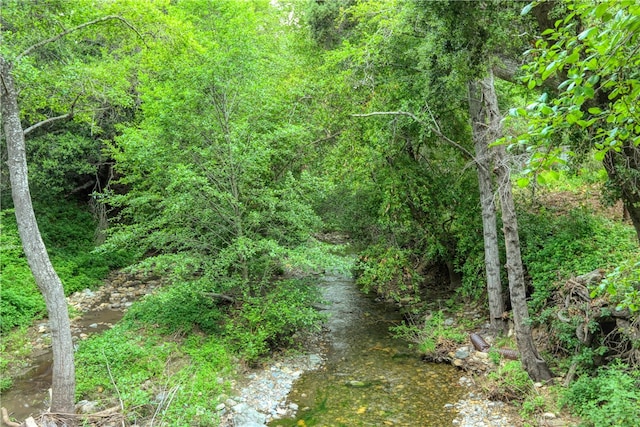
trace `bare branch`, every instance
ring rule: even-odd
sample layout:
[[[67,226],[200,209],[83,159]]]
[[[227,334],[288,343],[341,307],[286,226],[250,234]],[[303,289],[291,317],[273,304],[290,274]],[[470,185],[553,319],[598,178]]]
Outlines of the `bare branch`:
[[[55,121],[61,120],[73,117],[74,113],[74,107],[80,96],[79,93],[74,100],[72,104],[68,113],[62,115],[49,118],[39,122],[29,127],[23,131],[23,135],[25,136],[36,129],[44,125],[51,123]]]
[[[411,118],[415,121],[427,127],[446,142],[459,150],[476,164],[480,167],[484,167],[477,160],[472,153],[462,146],[445,135],[441,132],[437,123],[433,117],[434,123],[433,127],[412,113],[403,111],[384,111],[382,112],[375,112],[360,114],[351,114],[352,117],[364,117],[392,115],[397,116],[406,116]]]
[[[61,120],[73,117],[73,112],[71,112],[58,116],[52,117],[39,122],[31,126],[23,131],[23,132],[25,136],[29,133],[38,128],[44,125],[51,123],[55,121]]]
[[[142,36],[135,27],[122,17],[115,15],[109,15],[90,21],[86,22],[77,26],[73,27],[47,39],[41,41],[31,46],[16,57],[15,62],[17,62],[23,57],[28,55],[37,49],[49,43],[51,43],[71,33],[92,25],[111,20],[119,20],[133,31],[144,41]]]

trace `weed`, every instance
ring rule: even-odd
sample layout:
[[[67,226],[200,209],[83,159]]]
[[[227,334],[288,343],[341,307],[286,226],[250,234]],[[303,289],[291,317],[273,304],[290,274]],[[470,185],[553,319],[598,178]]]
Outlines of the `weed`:
[[[619,363],[614,363],[608,367],[599,369],[596,376],[583,375],[568,388],[561,398],[561,405],[570,407],[575,414],[580,416],[586,421],[587,425],[600,427],[636,425],[640,415],[640,371],[630,371],[626,365]]]
[[[467,336],[462,327],[458,326],[449,326],[445,325],[444,311],[439,310],[426,317],[423,325],[402,323],[403,324],[390,328],[396,337],[401,338],[418,345],[418,350],[427,357],[441,357],[457,345],[466,341]]]
[[[487,393],[490,399],[506,401],[518,401],[523,402],[529,395],[533,389],[533,382],[527,373],[523,368],[520,361],[506,361],[495,370],[487,375],[487,381],[485,385]]]
[[[523,418],[528,419],[532,419],[533,416],[544,412],[546,407],[546,402],[543,396],[534,394],[526,397],[522,404],[520,414]]]

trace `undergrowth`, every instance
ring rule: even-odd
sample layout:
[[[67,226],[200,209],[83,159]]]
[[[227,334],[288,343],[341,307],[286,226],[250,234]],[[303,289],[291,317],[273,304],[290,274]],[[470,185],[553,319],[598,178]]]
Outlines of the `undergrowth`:
[[[417,346],[418,351],[426,357],[433,359],[437,359],[445,355],[459,344],[467,341],[467,335],[463,327],[444,324],[446,320],[442,309],[427,315],[422,322],[404,323],[400,325],[390,328],[396,337],[404,339]]]
[[[38,224],[52,263],[62,281],[66,295],[88,288],[95,288],[110,271],[127,265],[131,260],[127,253],[116,251],[112,253],[100,255],[93,252],[94,244],[95,220],[88,210],[72,202],[58,202],[44,206],[36,204],[34,208],[37,214]],[[36,285],[26,260],[22,247],[13,210],[5,209],[0,212],[0,272],[0,334],[5,334],[15,327],[27,325],[46,314],[44,301]]]
[[[98,400],[103,407],[122,405],[129,422],[152,419],[160,425],[183,425],[218,426],[218,415],[214,409],[228,389],[227,379],[240,359],[250,364],[270,351],[293,344],[293,335],[298,331],[317,328],[322,317],[311,305],[319,299],[316,287],[304,280],[285,280],[276,282],[260,296],[245,296],[232,303],[213,299],[199,287],[190,287],[188,283],[167,286],[156,294],[149,295],[134,304],[120,323],[100,336],[92,337],[81,344],[76,357],[78,382],[77,399]]]
[[[225,378],[231,371],[231,358],[224,346],[215,336],[191,335],[185,338],[160,333],[152,328],[140,329],[130,322],[124,322],[101,335],[93,337],[81,344],[76,357],[77,373],[77,398],[98,401],[104,408],[119,405],[124,407],[123,413],[132,424],[141,419],[153,420],[159,425],[185,425],[218,426],[218,414],[213,409],[228,388]]]
[[[568,407],[575,414],[581,416],[587,426],[607,427],[612,426],[627,426],[636,425],[640,415],[640,370],[630,370],[626,365],[619,363],[614,363],[608,366],[598,369],[593,376],[583,375],[570,386],[562,395],[561,404]]]
[[[637,253],[637,243],[633,229],[623,224],[617,223],[600,216],[595,215],[586,209],[573,209],[568,215],[557,216],[543,209],[536,213],[525,211],[520,212],[520,230],[523,262],[531,279],[533,290],[530,301],[530,306],[533,312],[539,312],[543,308],[559,281],[590,272],[599,268],[612,269],[629,258],[632,254]]]

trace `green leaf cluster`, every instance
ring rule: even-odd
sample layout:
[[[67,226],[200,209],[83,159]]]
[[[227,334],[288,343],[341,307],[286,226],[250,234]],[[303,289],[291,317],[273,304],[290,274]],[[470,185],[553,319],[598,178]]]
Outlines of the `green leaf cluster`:
[[[628,309],[633,313],[640,311],[640,254],[634,253],[628,259],[623,261],[612,271],[606,275],[606,276],[598,286],[591,290],[591,297],[606,295],[616,303],[616,310],[621,310]]]
[[[632,230],[625,226],[595,215],[585,208],[575,209],[565,216],[543,211],[538,213],[520,211],[521,225],[522,258],[532,282],[533,289],[530,305],[535,312],[543,308],[559,282],[567,279],[574,275],[584,274],[599,268],[613,268],[638,251]]]
[[[144,57],[145,70],[139,76],[142,105],[137,123],[123,127],[110,153],[116,160],[121,184],[127,186],[127,193],[110,195],[108,202],[120,209],[119,223],[112,231],[107,247],[126,246],[137,248],[139,255],[173,256],[178,253],[189,258],[194,272],[205,273],[211,283],[227,282],[231,286],[266,281],[283,270],[287,252],[307,243],[313,230],[321,224],[313,209],[313,189],[317,182],[303,167],[306,140],[310,131],[305,122],[304,105],[298,102],[300,65],[285,48],[293,41],[282,30],[281,11],[276,8],[265,8],[263,2],[220,2],[213,6],[206,2],[207,7],[199,10],[192,3],[171,7],[169,13],[181,19],[187,32],[173,38],[157,52]]]
[[[527,133],[521,137],[542,154],[531,158],[532,168],[547,167],[568,151],[562,147],[570,147],[570,152],[591,153],[599,161],[603,161],[609,151],[619,153],[637,147],[640,142],[640,125],[635,101],[640,94],[637,66],[640,60],[640,54],[637,48],[640,23],[640,9],[635,1],[606,1],[595,3],[576,1],[562,2],[563,12],[552,28],[547,29],[528,52],[529,63],[524,67],[528,87],[532,89],[554,79],[559,81],[556,91],[546,90],[539,98],[524,109],[518,109],[514,114],[527,117],[530,125]],[[637,167],[633,163],[621,166],[620,174],[637,173]],[[616,185],[634,179],[624,176]],[[541,157],[546,159],[545,164],[538,164]]]
[[[640,414],[640,388],[638,387],[640,376],[638,371],[630,371],[627,366],[620,363],[615,363],[607,367],[599,369],[595,376],[583,375],[569,387],[562,397],[561,403],[571,408],[574,413],[582,417],[585,421],[585,425],[605,427],[631,425],[635,424]]]
[[[404,339],[417,345],[418,350],[424,355],[428,357],[434,357],[441,356],[441,346],[448,348],[451,343],[461,344],[467,341],[467,335],[462,326],[449,326],[445,325],[445,311],[439,310],[426,315],[423,323],[409,323],[405,322],[390,329],[396,337]]]
[[[137,324],[125,322],[98,336],[92,337],[80,344],[76,357],[76,369],[78,381],[77,398],[97,401],[105,405],[110,405],[116,395],[124,406],[124,410],[130,422],[145,418],[153,418],[159,422],[174,425],[187,425],[214,426],[219,424],[219,415],[212,409],[227,387],[222,378],[228,374],[231,368],[231,357],[217,337],[206,338],[201,335],[192,335],[182,340],[173,335],[162,335],[152,328],[142,331]]]

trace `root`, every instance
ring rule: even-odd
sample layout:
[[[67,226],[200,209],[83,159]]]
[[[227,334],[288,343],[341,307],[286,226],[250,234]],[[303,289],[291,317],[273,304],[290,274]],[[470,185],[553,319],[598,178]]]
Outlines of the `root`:
[[[10,420],[8,413],[6,409],[7,408],[2,407],[0,410],[1,411],[2,421],[6,426],[11,427],[19,427],[22,425],[21,424]]]

